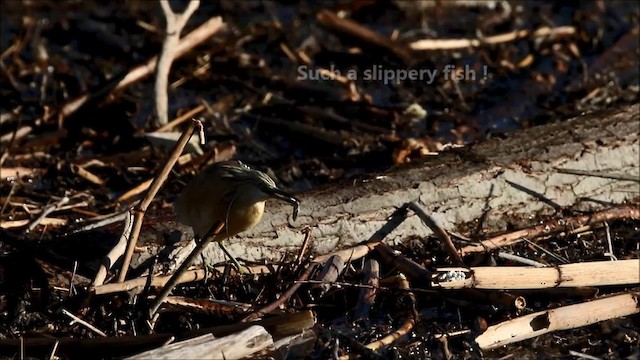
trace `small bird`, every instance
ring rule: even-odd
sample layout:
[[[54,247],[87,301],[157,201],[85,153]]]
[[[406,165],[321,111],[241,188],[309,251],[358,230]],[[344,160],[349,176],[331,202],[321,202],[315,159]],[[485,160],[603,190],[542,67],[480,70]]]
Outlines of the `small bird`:
[[[239,268],[238,263],[222,244],[223,240],[249,229],[256,225],[263,215],[266,201],[271,198],[277,198],[288,202],[294,206],[293,219],[297,218],[299,200],[291,195],[277,188],[276,184],[267,174],[253,169],[239,161],[226,161],[212,164],[204,169],[187,185],[174,203],[173,210],[180,222],[193,228],[196,239],[202,239],[218,221],[223,222],[225,226],[212,240],[219,242],[222,249]]]

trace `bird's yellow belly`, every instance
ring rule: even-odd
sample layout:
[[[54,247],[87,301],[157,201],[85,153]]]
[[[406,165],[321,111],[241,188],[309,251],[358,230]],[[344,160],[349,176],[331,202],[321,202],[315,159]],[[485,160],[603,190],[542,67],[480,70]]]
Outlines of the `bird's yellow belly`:
[[[251,228],[259,222],[263,214],[264,210],[265,202],[258,202],[251,206],[247,207],[240,207],[232,206],[229,212],[228,219],[223,220],[228,225],[228,229],[225,228],[221,234],[215,238],[222,239],[233,236]]]

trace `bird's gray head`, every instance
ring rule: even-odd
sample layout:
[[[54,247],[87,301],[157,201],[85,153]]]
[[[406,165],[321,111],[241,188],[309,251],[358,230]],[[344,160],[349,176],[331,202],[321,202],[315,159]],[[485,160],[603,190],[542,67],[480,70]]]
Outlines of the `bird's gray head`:
[[[266,174],[258,170],[251,169],[250,167],[237,160],[236,164],[230,165],[219,165],[222,167],[221,172],[223,178],[226,178],[238,185],[238,189],[244,189],[244,193],[237,195],[244,196],[248,196],[253,197],[255,201],[264,201],[270,198],[276,198],[286,201],[294,206],[293,219],[295,220],[298,214],[299,200],[288,193],[277,188],[273,179]],[[256,187],[260,192],[253,192]]]

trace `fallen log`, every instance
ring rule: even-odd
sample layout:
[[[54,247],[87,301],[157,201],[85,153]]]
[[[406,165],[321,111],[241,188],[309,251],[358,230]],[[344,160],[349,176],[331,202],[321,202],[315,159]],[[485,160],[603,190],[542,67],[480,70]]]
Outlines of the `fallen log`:
[[[300,194],[301,206],[299,215],[295,223],[291,218],[290,208],[278,202],[268,202],[266,213],[262,221],[252,229],[227,242],[230,250],[237,257],[251,260],[278,259],[286,252],[295,253],[305,237],[301,230],[310,226],[312,242],[310,247],[315,255],[327,253],[337,248],[343,248],[372,238],[396,209],[411,201],[416,201],[437,220],[444,230],[454,230],[457,226],[479,219],[487,206],[489,212],[486,217],[485,230],[492,232],[505,229],[507,222],[514,223],[514,218],[527,219],[533,214],[553,213],[554,209],[511,184],[515,184],[540,194],[561,207],[574,206],[582,197],[613,203],[620,203],[639,197],[638,182],[560,173],[556,169],[567,168],[632,175],[638,178],[640,163],[638,132],[639,105],[605,113],[591,114],[564,121],[518,131],[507,135],[504,139],[496,138],[471,146],[463,151],[446,153],[420,164],[399,168],[371,178]],[[406,220],[385,237],[386,243],[398,243],[415,236],[428,236],[432,232],[410,211]],[[214,243],[205,252],[205,257],[213,263],[225,259]],[[140,238],[153,245],[155,236],[150,231]],[[580,209],[595,209],[593,203],[583,202]]]
[[[301,201],[299,217],[293,222],[289,205],[278,202],[268,202],[263,220],[252,229],[226,242],[228,248],[238,258],[249,260],[278,260],[287,253],[296,255],[305,237],[302,229],[309,227],[311,231],[310,252],[317,256],[367,240],[381,240],[381,232],[391,215],[410,201],[416,201],[445,230],[450,231],[484,217],[483,230],[488,233],[505,230],[508,223],[526,227],[531,225],[528,221],[532,215],[549,215],[568,205],[581,210],[599,210],[603,207],[595,202],[580,201],[585,198],[619,204],[639,197],[638,183],[629,179],[639,178],[640,169],[640,146],[638,136],[638,117],[640,105],[582,116],[572,119],[521,130],[458,150],[444,152],[419,164],[404,166],[367,178],[326,187],[297,195]],[[191,235],[191,229],[177,223],[172,214],[156,215],[148,214],[140,236],[140,245],[145,245],[148,251],[134,256],[133,265],[137,266],[161,250],[172,259],[183,259],[193,246],[185,246]],[[383,237],[387,244],[397,244],[412,238],[428,236],[432,233],[413,212],[408,211],[405,220]],[[556,169],[572,169],[628,175],[620,179],[562,173]],[[205,261],[214,263],[226,260],[216,243],[204,250]],[[165,247],[170,237],[175,244],[171,247]]]

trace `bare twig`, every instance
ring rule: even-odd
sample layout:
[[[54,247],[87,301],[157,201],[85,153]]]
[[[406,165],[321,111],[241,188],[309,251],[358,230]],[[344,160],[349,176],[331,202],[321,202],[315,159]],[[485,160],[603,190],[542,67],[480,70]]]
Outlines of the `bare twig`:
[[[431,50],[446,50],[479,47],[485,45],[497,44],[514,41],[519,39],[528,37],[539,38],[567,36],[573,36],[576,32],[576,28],[569,26],[563,26],[554,28],[542,27],[532,32],[529,30],[519,30],[508,33],[485,37],[481,39],[429,39],[416,41],[410,44],[411,49],[420,51]]]
[[[33,231],[38,224],[45,218],[50,214],[69,202],[70,200],[69,196],[64,196],[57,202],[53,204],[46,207],[41,213],[34,221],[30,223],[26,230],[28,232]]]
[[[148,280],[148,276],[144,276],[124,281],[121,283],[113,283],[96,286],[90,290],[96,295],[100,295],[128,291],[135,288],[144,286]],[[203,269],[196,269],[185,272],[178,280],[175,285],[190,282],[195,282],[207,278],[211,278],[225,270],[226,266],[216,266],[213,270],[208,272]],[[246,268],[252,274],[265,274],[271,272],[271,267],[279,268],[278,266],[257,265],[248,267]],[[172,275],[166,275],[162,276],[154,276],[152,280],[150,286],[154,288],[161,288],[168,282]],[[237,274],[236,269],[231,269],[231,275]]]
[[[78,323],[82,325],[91,330],[97,334],[104,337],[107,337],[107,334],[94,326],[83,320],[79,318],[67,310],[66,309],[62,309],[62,313],[67,316],[73,319],[73,321],[69,324],[72,325],[75,323]]]
[[[497,256],[503,259],[521,263],[529,266],[540,267],[545,267],[548,266],[544,264],[536,261],[518,256],[514,254],[508,253],[502,251],[497,254]]]
[[[125,219],[129,212],[125,211],[106,215],[104,216],[100,216],[100,220],[96,222],[91,223],[73,231],[72,233],[74,234],[82,232],[88,231],[102,227],[117,222],[121,221]]]
[[[98,286],[103,284],[109,270],[113,265],[122,255],[125,251],[129,235],[131,234],[134,215],[132,211],[129,211],[124,219],[124,224],[123,231],[118,242],[103,259],[97,272],[92,285],[94,286]]]
[[[168,123],[168,96],[167,91],[168,77],[172,62],[176,56],[180,39],[180,35],[187,21],[199,6],[201,0],[191,0],[188,5],[185,11],[181,14],[173,12],[168,0],[160,0],[160,4],[166,20],[166,31],[161,54],[158,61],[154,91],[155,93],[155,103],[156,121],[157,125],[164,125]]]
[[[55,343],[52,349],[51,353],[49,357],[49,360],[53,360],[57,358],[56,357],[55,354],[59,345],[60,341],[56,339]]]
[[[429,215],[414,201],[409,203],[408,207],[415,212],[417,216],[438,236],[444,244],[449,254],[454,261],[458,265],[465,265],[459,253],[448,234],[437,223],[434,218]]]
[[[118,279],[118,283],[124,281],[127,273],[138,237],[140,232],[145,211],[168,176],[175,163],[181,154],[187,143],[190,139],[196,124],[201,123],[194,119],[188,126],[176,144],[170,156],[159,174],[154,179],[148,191],[137,207],[134,209],[135,213],[135,218],[122,266]]]

